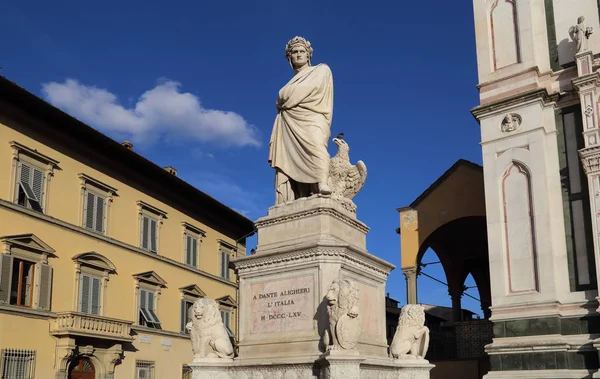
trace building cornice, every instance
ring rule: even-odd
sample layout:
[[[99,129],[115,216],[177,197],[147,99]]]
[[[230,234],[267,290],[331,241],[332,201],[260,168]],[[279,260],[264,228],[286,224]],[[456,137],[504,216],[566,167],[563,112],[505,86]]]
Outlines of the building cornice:
[[[497,113],[504,112],[516,106],[521,106],[524,104],[539,102],[544,107],[555,105],[559,97],[559,93],[549,94],[546,88],[539,88],[522,93],[489,103],[484,105],[480,105],[472,109],[471,112],[478,122],[484,117],[493,115]]]
[[[221,278],[217,276],[179,262],[172,259],[149,252],[128,244],[99,234],[78,226],[38,212],[4,200],[0,198],[0,208],[11,210],[54,225],[58,227],[61,227],[87,236],[127,250],[137,254],[143,255],[148,258],[163,262],[194,273],[232,287],[237,288],[237,284],[228,280]]]

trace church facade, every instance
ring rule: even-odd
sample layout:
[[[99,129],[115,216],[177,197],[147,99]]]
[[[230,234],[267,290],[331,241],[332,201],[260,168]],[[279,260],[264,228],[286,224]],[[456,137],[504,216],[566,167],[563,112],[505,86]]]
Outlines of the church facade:
[[[600,322],[597,286],[600,266],[600,72],[600,43],[599,2],[595,0],[564,1],[560,0],[473,0],[480,102],[471,112],[480,124],[490,276],[491,312],[494,334],[493,342],[485,347],[492,367],[486,378],[575,378],[590,377],[599,370]]]

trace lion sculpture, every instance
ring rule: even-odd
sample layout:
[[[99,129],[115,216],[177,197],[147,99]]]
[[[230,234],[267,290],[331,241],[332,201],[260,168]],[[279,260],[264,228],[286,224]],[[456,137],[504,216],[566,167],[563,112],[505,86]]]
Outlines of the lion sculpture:
[[[329,321],[329,327],[324,336],[324,344],[328,350],[342,349],[347,350],[354,349],[361,332],[361,324],[359,316],[359,293],[357,285],[349,279],[340,277],[333,281],[326,295]]]
[[[424,359],[428,349],[429,343],[429,331],[428,327],[424,326],[425,322],[425,317],[424,308],[420,305],[412,304],[408,304],[402,307],[397,328],[390,347],[390,355],[395,359]]]
[[[194,361],[210,358],[233,358],[234,354],[234,350],[227,331],[223,323],[218,306],[214,300],[206,298],[202,298],[195,301],[192,308],[193,320],[186,325],[186,329],[190,332]]]

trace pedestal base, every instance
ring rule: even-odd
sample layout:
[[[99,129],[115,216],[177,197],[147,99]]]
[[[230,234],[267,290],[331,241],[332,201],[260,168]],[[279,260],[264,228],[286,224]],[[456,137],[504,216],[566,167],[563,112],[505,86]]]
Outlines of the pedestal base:
[[[243,360],[236,360],[222,363],[214,362],[196,362],[189,365],[193,370],[192,379],[268,379],[272,378],[285,379],[420,379],[429,379],[429,372],[434,366],[425,360],[411,361],[407,360],[401,361],[389,359],[370,359],[355,355],[332,354],[324,356],[315,361],[294,361],[287,363],[280,362],[250,363]]]

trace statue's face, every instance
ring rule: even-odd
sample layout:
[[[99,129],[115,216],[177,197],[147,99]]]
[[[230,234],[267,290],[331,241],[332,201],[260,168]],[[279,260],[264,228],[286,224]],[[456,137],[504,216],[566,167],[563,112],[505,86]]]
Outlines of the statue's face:
[[[203,302],[196,302],[193,307],[194,312],[194,316],[199,319],[203,317],[204,315],[205,310],[205,306]]]
[[[307,64],[308,60],[308,53],[306,49],[301,45],[297,45],[292,48],[290,57],[291,61],[292,64],[294,68],[298,68],[303,66]]]
[[[330,287],[327,293],[326,298],[328,302],[329,305],[332,306],[336,304],[337,302],[338,297],[340,288],[338,283],[333,283]]]

